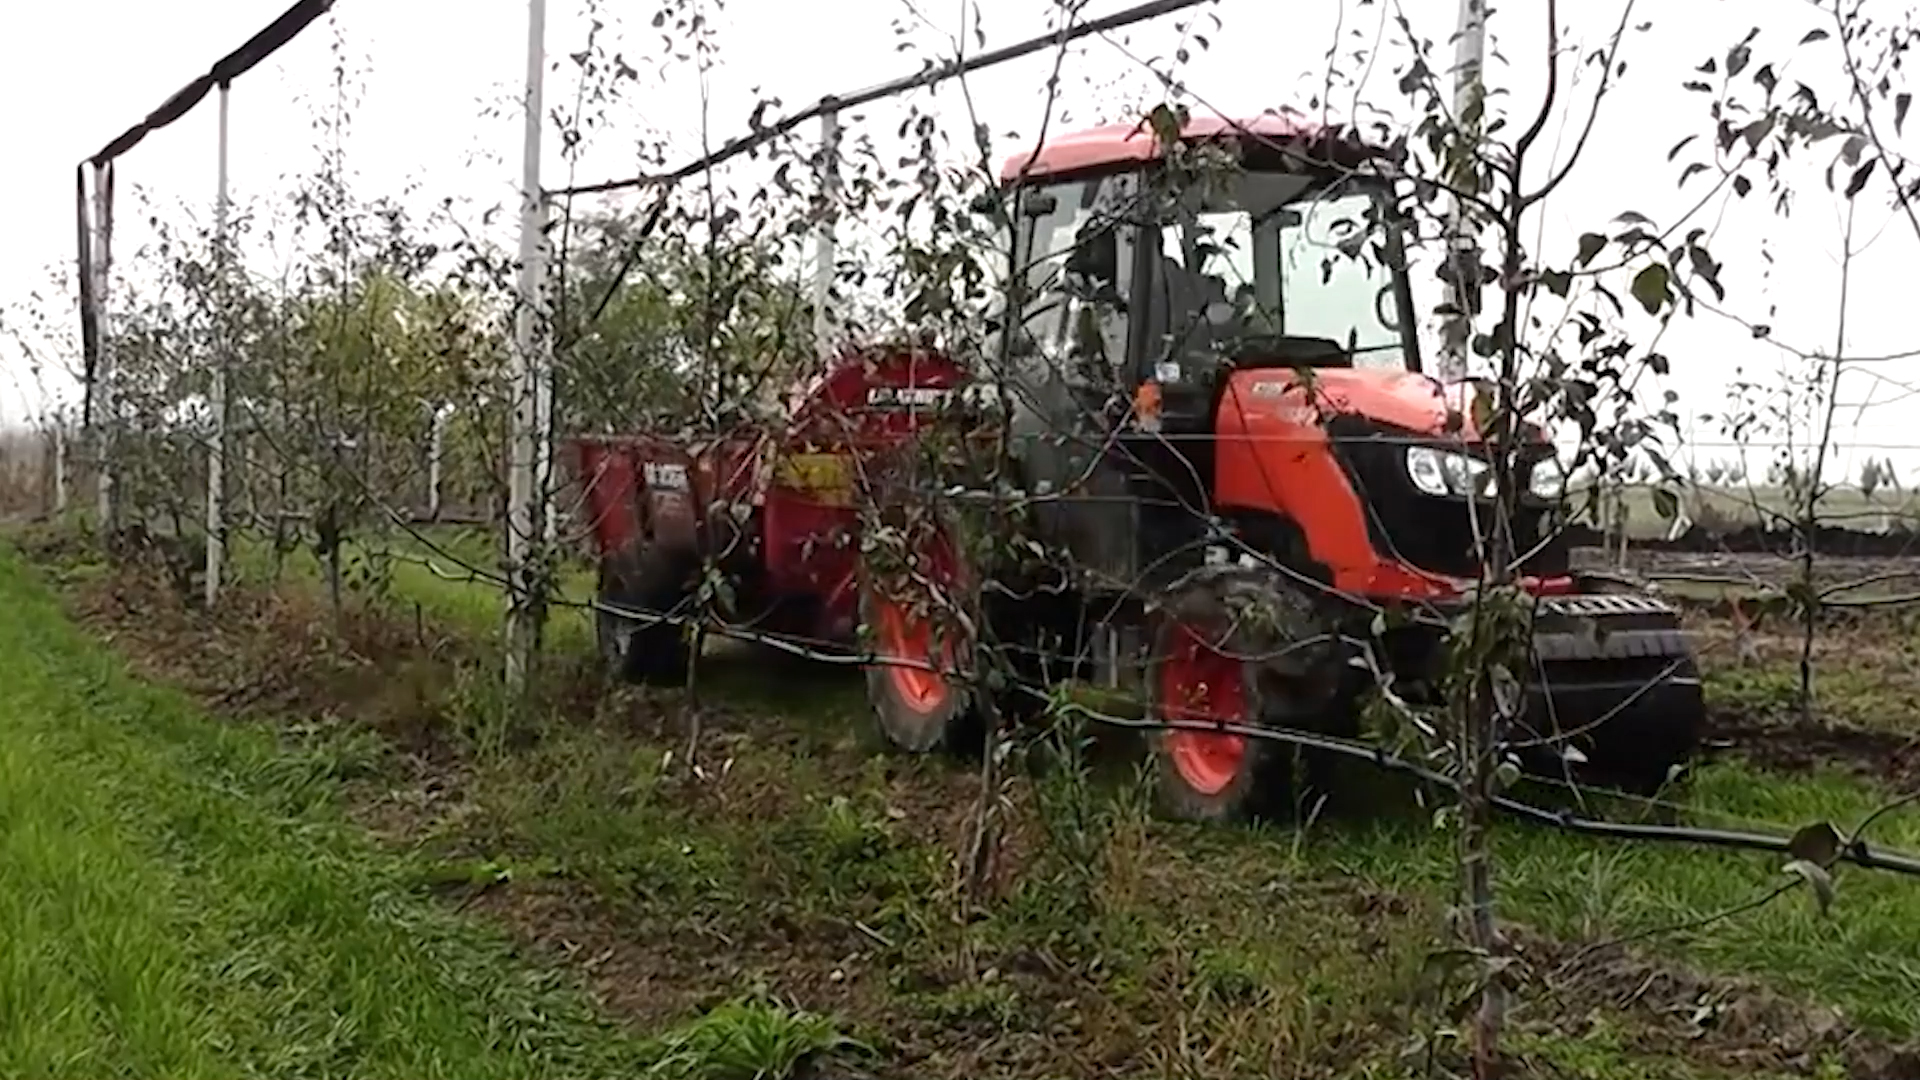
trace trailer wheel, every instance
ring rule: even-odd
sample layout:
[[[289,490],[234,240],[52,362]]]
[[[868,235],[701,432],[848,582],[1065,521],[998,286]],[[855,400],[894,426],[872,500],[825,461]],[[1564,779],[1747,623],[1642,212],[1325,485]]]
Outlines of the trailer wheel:
[[[687,679],[692,652],[685,631],[678,622],[646,622],[597,607],[595,611],[596,645],[607,673],[628,683],[670,683]],[[673,611],[686,594],[684,583],[666,561],[657,562],[643,570],[626,570],[611,561],[602,561],[596,595],[600,604],[647,614],[663,614]]]
[[[1324,631],[1313,605],[1296,589],[1273,574],[1235,569],[1202,571],[1176,586],[1155,624],[1148,683],[1151,719],[1162,722],[1211,721],[1250,727],[1273,723],[1324,730],[1343,721],[1338,649],[1330,643],[1314,642]],[[1295,747],[1277,740],[1189,729],[1156,730],[1151,739],[1158,772],[1161,811],[1178,820],[1237,823],[1283,810],[1293,793],[1295,763],[1304,760]]]
[[[868,695],[879,730],[892,746],[913,753],[925,753],[942,748],[957,749],[975,734],[977,726],[971,688],[963,673],[971,664],[973,639],[927,587],[929,581],[943,592],[958,593],[966,584],[958,554],[943,530],[933,533],[920,547],[913,574],[889,588],[870,567],[862,566],[859,600],[862,623],[870,629],[875,662],[865,666]]]

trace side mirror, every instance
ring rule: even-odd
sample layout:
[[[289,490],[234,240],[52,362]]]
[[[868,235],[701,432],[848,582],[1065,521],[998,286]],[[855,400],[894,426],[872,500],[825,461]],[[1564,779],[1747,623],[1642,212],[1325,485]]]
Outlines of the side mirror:
[[[1050,192],[1028,190],[1017,193],[1021,215],[1028,218],[1039,218],[1054,212],[1058,204],[1058,198]],[[997,189],[983,192],[973,198],[968,205],[972,213],[982,215],[996,215],[1000,212],[1011,192]]]

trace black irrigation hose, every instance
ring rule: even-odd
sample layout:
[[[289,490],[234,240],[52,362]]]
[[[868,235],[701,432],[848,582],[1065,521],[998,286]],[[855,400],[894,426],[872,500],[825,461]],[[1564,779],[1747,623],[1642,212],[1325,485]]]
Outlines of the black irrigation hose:
[[[1102,712],[1068,701],[1061,711],[1104,726],[1139,731],[1183,730],[1268,740],[1335,753],[1367,762],[1386,771],[1403,773],[1432,784],[1452,787],[1454,780],[1376,744],[1285,727],[1258,726],[1219,721],[1135,720]],[[1571,833],[1614,839],[1659,841],[1792,855],[1790,837],[1730,830],[1608,822],[1533,805],[1507,796],[1492,795],[1491,805],[1516,817]],[[841,666],[883,663],[924,668],[928,665],[859,653],[826,654],[763,634],[732,631],[723,626],[715,630],[723,636],[769,645],[798,656]],[[1920,856],[1877,852],[1859,837],[1839,851],[1835,859],[1865,868],[1920,877]],[[690,617],[637,611],[593,600],[579,606],[625,618],[650,626],[662,623],[686,624]],[[1050,701],[1049,695],[1024,683],[1019,689],[1031,696]]]
[[[1533,805],[1505,796],[1493,795],[1492,805],[1518,817],[1573,833],[1616,839],[1663,841],[1792,855],[1789,837],[1728,830],[1606,822]],[[1065,710],[1102,724],[1139,730],[1187,730],[1272,740],[1353,757],[1389,771],[1403,772],[1433,784],[1452,785],[1451,779],[1372,744],[1293,729],[1207,721],[1137,721],[1105,714],[1068,702]],[[1866,868],[1920,877],[1920,858],[1896,853],[1884,854],[1871,850],[1864,840],[1858,839],[1840,851],[1836,859]]]

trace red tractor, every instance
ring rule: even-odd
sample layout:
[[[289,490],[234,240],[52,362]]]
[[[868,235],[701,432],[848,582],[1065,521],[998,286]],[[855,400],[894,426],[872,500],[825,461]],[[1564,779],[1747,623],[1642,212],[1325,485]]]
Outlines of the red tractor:
[[[910,347],[853,349],[796,395],[787,427],[699,447],[647,436],[574,440],[601,561],[601,649],[632,678],[680,675],[689,648],[679,627],[643,616],[682,608],[710,565],[726,584],[731,621],[845,644],[870,631],[869,693],[881,730],[899,748],[925,752],[974,732],[985,692],[962,674],[974,643],[1054,663],[1015,662],[1030,680],[1084,679],[1142,690],[1153,718],[1279,725],[1356,736],[1360,696],[1383,677],[1407,700],[1433,694],[1447,625],[1482,574],[1490,454],[1471,417],[1471,383],[1445,384],[1421,372],[1410,285],[1391,186],[1367,147],[1328,130],[1271,113],[1250,121],[1188,120],[1173,153],[1144,125],[1116,125],[1063,136],[1007,162],[995,207],[1022,283],[995,356],[953,357]],[[1523,585],[1536,601],[1526,705],[1510,744],[1529,769],[1651,790],[1696,750],[1704,707],[1692,649],[1671,606],[1610,580],[1574,574],[1555,523],[1566,474],[1544,436],[1521,459],[1511,536]],[[982,598],[978,619],[961,619],[878,586],[873,545],[861,545],[862,509],[897,498],[900,463],[952,420],[955,395],[999,402],[998,526],[1047,556],[1040,569],[975,563],[938,530],[913,561],[924,583],[969,585]],[[1163,808],[1182,818],[1237,819],[1298,797],[1284,744],[1185,728],[1155,735]],[[1233,166],[1193,183],[1197,160]]]

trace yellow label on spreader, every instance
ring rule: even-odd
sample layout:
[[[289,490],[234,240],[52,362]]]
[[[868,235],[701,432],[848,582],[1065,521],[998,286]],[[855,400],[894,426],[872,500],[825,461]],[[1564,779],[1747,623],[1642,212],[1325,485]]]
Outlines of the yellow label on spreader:
[[[807,493],[823,504],[835,506],[852,505],[852,475],[850,457],[844,454],[828,453],[800,453],[783,456],[776,466],[775,481],[781,486]]]

